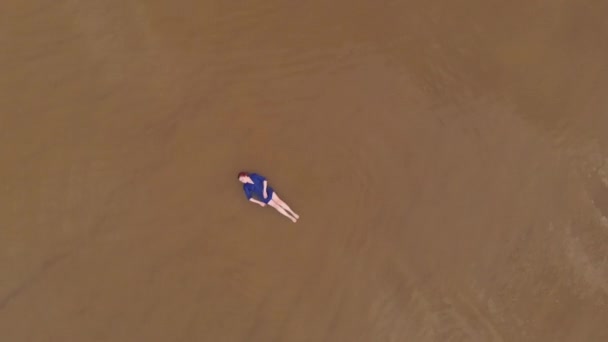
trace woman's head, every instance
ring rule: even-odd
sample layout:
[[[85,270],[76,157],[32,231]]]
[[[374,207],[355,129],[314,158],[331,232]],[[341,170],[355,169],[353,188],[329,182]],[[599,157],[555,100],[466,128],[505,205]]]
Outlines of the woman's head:
[[[240,182],[245,183],[246,183],[249,177],[249,174],[246,172],[241,172],[238,174],[238,178]]]

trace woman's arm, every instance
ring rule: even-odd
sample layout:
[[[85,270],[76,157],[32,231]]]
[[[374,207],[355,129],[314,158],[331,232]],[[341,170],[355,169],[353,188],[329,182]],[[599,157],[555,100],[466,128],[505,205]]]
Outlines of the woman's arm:
[[[263,192],[264,198],[267,198],[268,197],[267,190],[267,185],[268,183],[265,179],[263,182]]]
[[[253,198],[248,199],[252,202],[257,204],[263,207],[266,206],[266,203],[259,201]]]

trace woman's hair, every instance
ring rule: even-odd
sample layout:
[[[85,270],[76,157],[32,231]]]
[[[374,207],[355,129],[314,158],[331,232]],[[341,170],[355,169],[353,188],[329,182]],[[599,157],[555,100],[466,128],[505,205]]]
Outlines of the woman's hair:
[[[248,176],[248,173],[246,172],[240,172],[238,175],[238,179],[239,179],[244,176]]]

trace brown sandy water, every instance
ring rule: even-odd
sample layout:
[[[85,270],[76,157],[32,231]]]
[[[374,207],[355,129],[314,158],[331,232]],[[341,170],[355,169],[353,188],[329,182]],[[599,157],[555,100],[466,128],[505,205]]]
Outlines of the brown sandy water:
[[[0,341],[608,341],[608,20],[608,1],[307,1],[10,1],[0,4]],[[276,191],[303,216],[295,225],[271,210],[246,203],[235,175],[243,168],[267,175]]]

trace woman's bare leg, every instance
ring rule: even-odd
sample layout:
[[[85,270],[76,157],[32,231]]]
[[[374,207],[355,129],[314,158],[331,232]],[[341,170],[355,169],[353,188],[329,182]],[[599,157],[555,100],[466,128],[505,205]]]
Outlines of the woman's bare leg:
[[[272,200],[276,202],[276,203],[284,209],[290,212],[294,218],[299,219],[299,215],[294,212],[284,201],[280,199],[280,198],[276,193],[273,193]]]
[[[276,202],[275,203],[274,199],[267,203],[278,211],[283,215],[287,217],[295,223],[296,222],[296,218],[291,216],[287,211]]]

